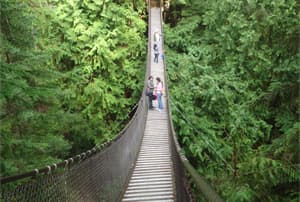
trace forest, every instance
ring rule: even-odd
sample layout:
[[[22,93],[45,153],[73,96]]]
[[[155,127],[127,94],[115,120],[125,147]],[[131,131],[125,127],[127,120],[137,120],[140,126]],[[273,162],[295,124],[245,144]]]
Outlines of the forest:
[[[85,151],[100,143],[110,140],[116,135],[128,120],[127,115],[140,98],[144,79],[146,56],[146,18],[146,6],[143,1],[115,0],[85,1],[69,0],[0,0],[1,4],[0,8],[1,16],[0,74],[1,88],[0,94],[1,142],[0,166],[1,176],[8,176],[43,167],[52,163],[56,163]]]
[[[184,150],[186,155],[197,169],[198,173],[206,178],[227,201],[298,201],[300,196],[299,187],[300,178],[299,155],[299,134],[300,130],[299,115],[299,8],[299,2],[295,0],[217,0],[212,1],[204,0],[173,0],[165,18],[164,36],[171,104],[173,120],[180,143]]]
[[[200,175],[204,176],[208,181],[226,201],[234,202],[249,201],[298,201],[300,196],[299,187],[300,178],[299,137],[300,127],[299,112],[299,69],[299,1],[293,0],[171,0],[169,9],[165,11],[163,35],[173,121],[179,141],[186,155]],[[13,175],[60,161],[85,151],[98,144],[111,140],[124,126],[128,120],[128,113],[138,101],[142,93],[146,63],[147,39],[147,16],[145,0],[0,0],[0,142],[0,177]]]

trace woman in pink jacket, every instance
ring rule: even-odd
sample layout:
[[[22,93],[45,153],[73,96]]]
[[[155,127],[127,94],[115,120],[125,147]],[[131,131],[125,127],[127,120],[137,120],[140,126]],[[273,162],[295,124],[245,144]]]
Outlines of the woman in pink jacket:
[[[159,77],[156,78],[157,83],[156,88],[156,92],[158,103],[158,111],[161,111],[163,108],[162,98],[163,90],[163,83]]]

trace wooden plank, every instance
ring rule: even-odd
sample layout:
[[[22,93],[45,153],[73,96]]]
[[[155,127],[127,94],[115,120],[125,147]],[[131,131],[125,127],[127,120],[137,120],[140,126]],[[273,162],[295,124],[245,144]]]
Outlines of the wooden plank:
[[[139,154],[135,167],[127,188],[124,194],[122,201],[174,201],[175,191],[174,183],[173,164],[171,157],[171,152],[169,138],[169,130],[167,109],[164,109],[160,112],[156,110],[149,110],[146,122],[146,127]],[[161,30],[160,19],[161,16],[159,8],[151,8],[151,33],[157,30]],[[155,78],[157,77],[164,78],[163,63],[160,58],[158,64],[153,62],[153,51],[151,48],[151,74]],[[153,101],[153,105],[157,108],[157,101]],[[166,103],[166,98],[162,96],[163,103]],[[161,45],[158,46],[161,50]]]

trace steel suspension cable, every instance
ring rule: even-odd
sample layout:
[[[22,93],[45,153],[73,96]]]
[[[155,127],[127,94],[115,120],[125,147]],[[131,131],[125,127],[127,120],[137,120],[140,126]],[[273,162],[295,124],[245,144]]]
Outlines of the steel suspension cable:
[[[231,171],[235,171],[234,170],[230,164],[224,159],[222,155],[221,156],[217,150],[215,150],[215,149],[207,140],[203,138],[200,131],[194,127],[194,126],[184,114],[176,105],[171,99],[169,99],[171,104],[173,105],[175,109],[183,118],[188,125],[195,131],[199,134],[200,134],[200,136],[205,142],[216,154],[225,164]]]

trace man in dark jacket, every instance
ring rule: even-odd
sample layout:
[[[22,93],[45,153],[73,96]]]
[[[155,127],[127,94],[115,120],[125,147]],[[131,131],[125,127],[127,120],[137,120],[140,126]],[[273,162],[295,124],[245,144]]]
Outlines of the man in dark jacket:
[[[154,88],[153,77],[151,76],[148,77],[147,88],[147,94],[149,101],[149,108],[151,111],[154,107],[153,106],[152,100],[153,102],[153,94]]]

